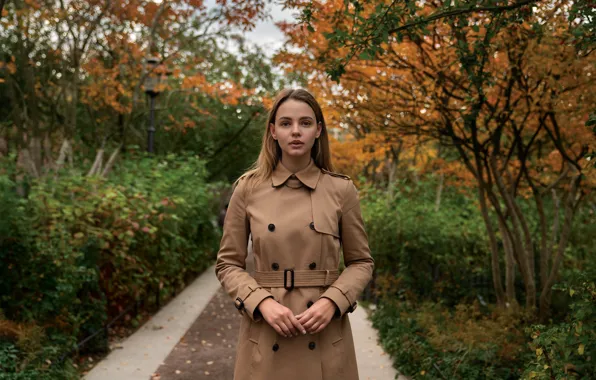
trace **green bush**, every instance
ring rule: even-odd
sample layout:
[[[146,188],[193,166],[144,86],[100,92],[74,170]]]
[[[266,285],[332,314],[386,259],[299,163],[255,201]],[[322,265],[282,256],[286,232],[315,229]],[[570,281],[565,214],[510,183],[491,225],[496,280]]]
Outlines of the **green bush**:
[[[393,358],[395,367],[402,373],[415,379],[429,378],[434,379],[518,379],[522,370],[525,353],[525,335],[521,332],[519,319],[515,316],[496,312],[488,314],[481,312],[477,304],[459,304],[453,311],[434,303],[424,303],[413,307],[409,302],[382,302],[372,317],[373,325],[379,332],[381,343],[389,355]]]
[[[375,285],[379,295],[401,299],[433,299],[453,305],[467,299],[471,301],[479,297],[488,303],[493,296],[490,268],[486,263],[489,256],[487,239],[484,224],[473,201],[452,189],[446,189],[443,194],[441,207],[435,211],[435,197],[436,183],[430,179],[415,185],[403,183],[397,186],[396,194],[391,200],[384,191],[371,188],[364,189],[363,212],[372,253],[377,265]]]
[[[140,157],[122,162],[108,178],[88,177],[81,172],[69,170],[31,182],[27,199],[17,197],[9,166],[0,169],[0,196],[2,211],[0,250],[0,307],[4,313],[0,321],[0,371],[11,379],[24,378],[24,373],[30,373],[30,378],[42,378],[59,369],[68,372],[68,366],[49,365],[74,348],[77,341],[99,328],[129,305],[155,291],[167,292],[180,287],[209,265],[214,257],[219,239],[219,230],[215,223],[217,203],[205,179],[207,175],[203,161],[192,155],[171,156],[156,158]],[[12,368],[5,359],[16,353],[19,360]],[[86,349],[106,347],[89,344]]]
[[[533,325],[525,330],[532,339],[530,346],[535,356],[527,365],[523,379],[566,379],[571,378],[592,379],[596,378],[596,271],[589,271],[569,280],[568,284],[560,284],[555,289],[569,294],[572,299],[569,313],[565,321],[548,326],[542,325]]]

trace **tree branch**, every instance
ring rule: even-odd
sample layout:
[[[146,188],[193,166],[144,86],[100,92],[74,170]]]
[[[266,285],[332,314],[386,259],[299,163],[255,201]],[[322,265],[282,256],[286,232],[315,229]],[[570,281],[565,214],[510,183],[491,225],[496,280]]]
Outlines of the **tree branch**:
[[[389,30],[388,34],[394,34],[400,31],[404,30],[423,24],[440,19],[459,15],[468,13],[479,12],[502,12],[522,7],[529,4],[538,2],[542,0],[523,0],[518,3],[505,6],[496,6],[474,7],[462,8],[454,10],[442,12],[432,15],[425,19],[423,19],[395,28]]]

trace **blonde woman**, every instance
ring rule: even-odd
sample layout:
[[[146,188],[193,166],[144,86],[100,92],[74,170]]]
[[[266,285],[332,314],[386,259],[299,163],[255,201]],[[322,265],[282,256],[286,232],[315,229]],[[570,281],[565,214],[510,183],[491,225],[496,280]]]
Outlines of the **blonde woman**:
[[[243,317],[240,328],[234,380],[358,380],[358,374],[352,332],[347,314],[356,308],[356,300],[371,279],[374,263],[371,256],[361,214],[357,190],[349,177],[332,172],[331,158],[327,130],[321,108],[313,96],[304,89],[287,89],[278,94],[269,116],[260,154],[254,166],[238,180],[228,207],[216,267],[217,276]],[[254,278],[246,270],[247,244],[251,233],[255,265]],[[338,271],[342,251],[346,267],[340,275]]]

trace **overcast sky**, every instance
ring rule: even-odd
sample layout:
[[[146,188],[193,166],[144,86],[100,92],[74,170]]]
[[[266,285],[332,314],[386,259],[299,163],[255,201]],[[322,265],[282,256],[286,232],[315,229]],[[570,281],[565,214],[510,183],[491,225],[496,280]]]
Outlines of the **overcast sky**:
[[[283,33],[276,27],[275,22],[282,21],[292,21],[295,19],[294,15],[297,11],[283,10],[281,6],[273,4],[269,6],[271,19],[267,21],[258,23],[256,27],[253,31],[246,33],[246,37],[252,42],[260,46],[269,55],[281,47],[283,40]]]
[[[274,52],[282,46],[283,42],[283,34],[274,23],[281,21],[291,21],[295,19],[294,15],[298,12],[289,10],[283,10],[281,5],[273,4],[269,4],[267,7],[267,11],[271,16],[268,20],[259,22],[252,31],[244,34],[247,39],[252,43],[259,45],[268,56],[272,56]],[[206,0],[205,3],[208,7],[215,6],[216,0]]]

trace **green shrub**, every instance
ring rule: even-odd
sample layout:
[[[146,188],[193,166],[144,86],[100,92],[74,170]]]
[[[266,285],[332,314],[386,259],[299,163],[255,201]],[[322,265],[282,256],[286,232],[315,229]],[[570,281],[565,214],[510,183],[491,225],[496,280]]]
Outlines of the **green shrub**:
[[[17,196],[9,165],[0,169],[0,210],[3,216],[0,222],[0,305],[4,315],[0,320],[1,363],[2,371],[19,380],[26,373],[40,372],[28,378],[42,378],[53,371],[69,371],[69,365],[48,365],[71,351],[77,342],[99,328],[129,305],[155,291],[168,292],[181,286],[206,268],[213,261],[220,235],[215,223],[217,204],[206,180],[207,173],[202,160],[188,155],[164,157],[139,157],[121,162],[108,178],[88,177],[76,170],[69,170],[31,182],[26,200]],[[87,349],[106,349],[101,338],[83,347]],[[18,361],[12,368],[6,362],[16,352]]]
[[[536,325],[533,315],[512,315],[493,309],[494,297],[487,238],[484,224],[474,197],[446,188],[443,194],[441,208],[435,210],[435,183],[427,177],[416,184],[405,182],[399,184],[392,198],[383,189],[363,188],[363,209],[371,250],[376,262],[376,271],[373,286],[378,308],[373,317],[374,325],[379,331],[383,345],[400,371],[415,378],[452,379],[542,379],[596,378],[596,319],[594,235],[596,231],[593,210],[589,207],[579,208],[560,276],[563,285],[554,286],[552,319],[549,325]],[[538,233],[537,219],[530,204],[523,203],[521,207],[533,230]],[[515,286],[524,287],[518,277]]]
[[[531,338],[530,348],[535,355],[527,365],[523,379],[567,379],[571,378],[592,379],[596,378],[596,271],[589,271],[570,279],[568,284],[560,285],[554,288],[569,294],[572,299],[568,316],[564,322],[548,326],[542,325],[533,325],[525,330]]]
[[[415,379],[429,378],[436,379],[518,379],[523,366],[525,337],[521,331],[518,317],[504,313],[493,312],[487,315],[481,312],[477,304],[460,304],[453,311],[434,303],[424,303],[413,307],[408,302],[382,302],[372,317],[374,327],[378,329],[382,345],[394,361],[394,366],[402,373]]]
[[[399,184],[392,200],[384,191],[370,188],[364,189],[363,212],[372,253],[376,263],[376,280],[374,285],[378,295],[399,299],[432,299],[453,305],[465,300],[472,301],[480,297],[486,304],[492,300],[493,292],[490,268],[486,263],[490,256],[484,224],[480,216],[475,202],[452,189],[445,189],[440,209],[435,211],[435,194],[436,184],[431,180],[424,180],[417,185]]]

